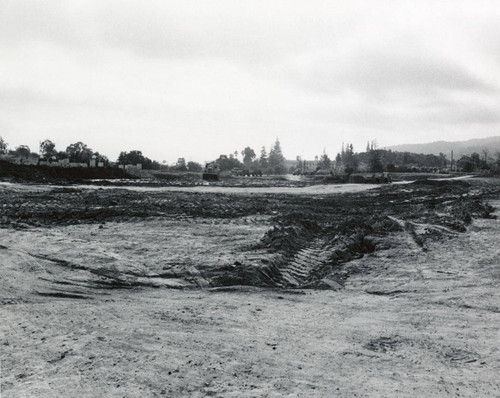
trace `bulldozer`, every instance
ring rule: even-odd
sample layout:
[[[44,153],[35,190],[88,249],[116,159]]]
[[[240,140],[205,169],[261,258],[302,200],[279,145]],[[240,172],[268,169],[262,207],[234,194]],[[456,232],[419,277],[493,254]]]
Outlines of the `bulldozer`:
[[[205,165],[205,167],[202,176],[203,180],[210,180],[215,181],[219,179],[220,169],[219,165],[214,162],[210,162]]]

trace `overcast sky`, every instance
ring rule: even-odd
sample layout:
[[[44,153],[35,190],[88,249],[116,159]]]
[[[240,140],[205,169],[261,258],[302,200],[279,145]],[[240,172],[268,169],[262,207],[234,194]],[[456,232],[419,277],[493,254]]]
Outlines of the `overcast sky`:
[[[12,148],[25,143],[37,152],[40,141],[48,138],[55,142],[58,151],[78,140],[115,160],[120,151],[141,150],[150,158],[171,163],[179,157],[202,162],[250,146],[258,152],[263,145],[268,150],[278,136],[286,158],[312,158],[325,150],[333,158],[343,142],[353,142],[355,151],[363,151],[367,141],[377,139],[379,146],[440,140],[459,140],[500,135],[500,0],[363,1],[184,0],[174,1],[80,0],[0,0],[0,134]]]

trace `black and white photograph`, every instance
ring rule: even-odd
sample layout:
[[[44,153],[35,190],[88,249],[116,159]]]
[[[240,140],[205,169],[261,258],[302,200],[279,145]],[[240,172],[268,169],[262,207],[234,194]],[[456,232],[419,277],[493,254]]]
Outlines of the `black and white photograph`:
[[[500,397],[500,0],[0,0],[0,398],[52,398],[219,397],[223,398]]]

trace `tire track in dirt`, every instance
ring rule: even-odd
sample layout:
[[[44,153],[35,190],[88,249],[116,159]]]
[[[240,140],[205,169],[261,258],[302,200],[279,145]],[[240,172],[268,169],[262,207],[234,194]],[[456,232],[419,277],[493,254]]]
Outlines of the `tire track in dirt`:
[[[311,280],[315,273],[327,265],[331,264],[331,247],[324,237],[318,238],[295,253],[290,260],[284,263],[280,270],[282,278],[281,284],[290,287],[299,287],[307,285]]]
[[[343,288],[344,277],[341,263],[349,261],[354,258],[361,257],[365,251],[371,251],[363,243],[364,235],[355,235],[348,237],[332,236],[326,233],[320,233],[309,241],[304,241],[297,245],[297,250],[281,256],[277,256],[275,260],[261,267],[259,271],[263,278],[260,284],[280,288],[313,288],[337,290]]]

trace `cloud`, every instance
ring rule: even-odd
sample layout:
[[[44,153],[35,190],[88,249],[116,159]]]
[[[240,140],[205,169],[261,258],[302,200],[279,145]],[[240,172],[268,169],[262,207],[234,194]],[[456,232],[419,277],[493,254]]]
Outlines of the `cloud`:
[[[4,39],[17,40],[41,39],[64,45],[84,47],[98,45],[127,50],[142,55],[171,58],[190,58],[219,57],[231,59],[242,59],[249,63],[265,61],[312,46],[315,38],[327,21],[322,12],[341,14],[343,8],[319,1],[316,6],[284,1],[269,2],[260,0],[252,2],[233,1],[229,0],[205,2],[189,0],[181,1],[155,1],[144,3],[124,0],[92,1],[46,1],[42,2],[5,0],[0,6],[0,30]],[[335,25],[330,25],[328,30],[340,32],[349,21],[337,20]]]
[[[250,145],[256,149],[271,144],[278,135],[286,155],[312,157],[326,148],[333,153],[343,141],[353,142],[361,150],[369,139],[377,138],[381,146],[397,143],[498,134],[499,121],[496,110],[500,101],[499,8],[495,1],[325,1],[261,0],[169,1],[93,0],[43,1],[3,0],[0,4],[0,134],[16,145],[29,141],[32,147],[41,139],[52,137],[62,147],[80,139],[112,158],[121,150],[142,149],[151,158],[174,160],[180,155],[202,161]]]

